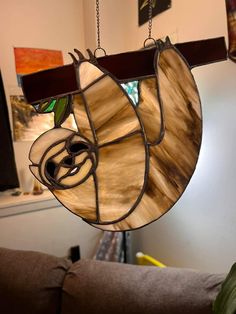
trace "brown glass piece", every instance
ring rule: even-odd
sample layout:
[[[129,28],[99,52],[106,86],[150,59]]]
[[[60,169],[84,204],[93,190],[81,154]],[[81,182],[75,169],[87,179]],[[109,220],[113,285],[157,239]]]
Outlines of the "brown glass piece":
[[[55,197],[68,209],[75,214],[87,220],[93,221],[97,221],[97,213],[96,194],[94,180],[92,174],[85,182],[78,186],[64,190],[54,190],[52,191]]]
[[[145,159],[149,157],[146,156],[144,140],[140,134],[136,134],[117,143],[108,145],[99,149],[99,163],[96,172],[98,183],[99,211],[100,219],[100,223],[111,222],[122,219],[122,217],[127,216],[135,207],[136,202],[139,202],[142,196],[145,182],[146,165]]]
[[[139,86],[139,90],[140,98],[139,103],[137,107],[137,110],[140,116],[145,129],[146,134],[148,142],[152,144],[157,144],[162,138],[163,127],[162,123],[163,123],[161,108],[161,103],[159,97],[157,81],[156,76],[155,77],[141,80]]]

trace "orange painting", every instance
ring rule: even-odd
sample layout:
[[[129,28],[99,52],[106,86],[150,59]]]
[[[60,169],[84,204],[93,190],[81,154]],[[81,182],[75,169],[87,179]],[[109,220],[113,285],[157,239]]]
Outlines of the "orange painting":
[[[63,60],[62,51],[57,50],[53,50],[33,48],[22,48],[14,47],[15,62],[16,72],[19,86],[20,84],[20,77],[25,74],[33,73],[34,72],[51,68],[63,65]]]

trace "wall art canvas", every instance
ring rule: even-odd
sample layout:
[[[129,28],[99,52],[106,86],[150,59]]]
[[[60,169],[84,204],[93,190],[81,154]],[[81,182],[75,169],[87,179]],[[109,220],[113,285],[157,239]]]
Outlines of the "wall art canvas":
[[[148,0],[138,0],[138,10],[139,26],[140,26],[148,21],[149,2]],[[161,13],[170,8],[171,8],[171,0],[152,0],[152,15],[153,17]]]
[[[17,78],[18,85],[21,86],[21,76],[27,74],[63,65],[63,60],[62,51],[57,50],[53,50],[33,48],[21,48],[15,47],[14,50],[15,59],[15,63]]]
[[[41,134],[51,129],[54,125],[54,113],[41,114],[37,113],[35,109],[31,106],[25,102],[24,97],[20,95],[11,95],[10,98],[13,120],[13,131],[14,141],[33,141],[37,139]],[[68,118],[63,124],[65,128],[76,129],[75,121],[72,114]]]

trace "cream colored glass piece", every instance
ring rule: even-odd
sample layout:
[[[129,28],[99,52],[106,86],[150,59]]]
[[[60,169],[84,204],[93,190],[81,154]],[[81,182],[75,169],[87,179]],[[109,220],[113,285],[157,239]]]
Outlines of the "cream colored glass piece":
[[[88,117],[85,107],[84,101],[83,100],[81,94],[77,94],[74,96],[73,105],[73,110],[76,123],[81,134],[87,138],[92,142],[94,142],[94,140],[91,128]]]
[[[38,164],[43,154],[47,149],[47,148],[53,144],[57,141],[62,140],[66,138],[70,135],[74,133],[74,131],[67,129],[61,128],[57,128],[48,131],[42,134],[33,144],[30,151],[29,158],[30,159],[32,163]]]
[[[93,165],[90,159],[87,159],[84,164],[79,167],[75,167],[69,175],[68,175],[64,178],[60,180],[60,183],[67,186],[71,186],[76,184],[83,180],[89,173]],[[73,174],[73,171],[75,171],[78,173]]]
[[[29,167],[31,172],[35,177],[36,179],[37,177],[37,180],[41,182],[42,183],[43,183],[42,179],[39,173],[39,168],[38,166],[34,166],[30,165]]]
[[[67,156],[67,152],[65,150],[65,142],[63,142],[57,145],[52,147],[45,155],[42,161],[40,166],[42,178],[49,184],[51,184],[50,183],[46,177],[45,173],[45,169],[47,161],[52,157],[55,156],[53,159],[53,160],[57,165],[60,161],[60,160]],[[59,154],[56,156],[54,155]],[[63,151],[61,150],[64,149]]]
[[[82,90],[92,83],[104,74],[101,70],[89,62],[85,61],[84,60],[76,69],[77,72],[78,70],[78,76],[80,79],[79,81],[80,87]]]

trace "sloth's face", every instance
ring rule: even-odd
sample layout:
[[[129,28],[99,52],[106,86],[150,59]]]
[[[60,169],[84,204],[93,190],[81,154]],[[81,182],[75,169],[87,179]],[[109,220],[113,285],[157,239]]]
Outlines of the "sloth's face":
[[[32,146],[29,158],[34,163],[30,166],[31,172],[35,175],[37,179],[50,188],[59,189],[71,188],[80,184],[83,182],[92,174],[96,167],[96,154],[94,145],[86,139],[81,136],[77,133],[70,130],[59,128],[61,129],[54,129],[47,132],[37,139]],[[52,138],[54,143],[50,143]]]

